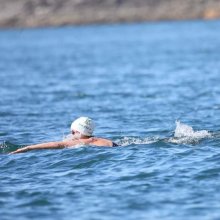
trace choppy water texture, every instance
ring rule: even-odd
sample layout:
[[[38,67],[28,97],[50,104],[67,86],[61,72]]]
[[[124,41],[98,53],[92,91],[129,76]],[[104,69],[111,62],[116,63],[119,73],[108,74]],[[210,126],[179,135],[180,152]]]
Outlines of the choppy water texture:
[[[220,85],[220,21],[194,22],[150,23],[140,24],[89,26],[24,30],[0,30],[0,129],[0,204],[1,220],[52,219],[78,219],[82,220],[101,219],[193,219],[220,219]],[[73,149],[32,151],[24,154],[8,155],[7,153],[25,145],[48,141],[61,140],[68,132],[72,120],[81,115],[90,116],[97,122],[96,135],[112,139],[121,146],[116,148],[106,148],[86,146]]]

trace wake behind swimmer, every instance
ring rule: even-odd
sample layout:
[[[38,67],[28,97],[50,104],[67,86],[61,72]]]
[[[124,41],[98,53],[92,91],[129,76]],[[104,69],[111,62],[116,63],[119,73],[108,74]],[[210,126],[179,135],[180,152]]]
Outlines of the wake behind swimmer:
[[[179,121],[176,121],[176,127],[174,131],[174,135],[171,137],[161,137],[157,136],[151,137],[143,137],[145,138],[137,137],[125,137],[120,140],[117,140],[117,143],[121,146],[127,146],[132,144],[141,145],[147,145],[159,142],[171,143],[178,144],[194,144],[205,138],[210,138],[214,136],[213,134],[206,130],[195,131],[192,127]]]

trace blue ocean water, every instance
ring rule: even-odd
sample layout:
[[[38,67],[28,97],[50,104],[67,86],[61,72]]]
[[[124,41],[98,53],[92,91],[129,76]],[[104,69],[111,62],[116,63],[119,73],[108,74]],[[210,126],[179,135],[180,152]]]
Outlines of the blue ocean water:
[[[185,219],[201,219],[209,220],[220,219],[220,80],[220,21],[187,21],[183,22],[164,22],[135,24],[101,25],[20,30],[0,30],[0,37],[0,202],[1,220],[56,219],[104,220],[117,219]],[[43,142],[61,140],[68,134],[71,122],[79,116],[90,116],[96,123],[96,136],[112,139],[121,146],[114,148],[105,148],[90,146],[57,150],[37,150],[22,154],[10,155],[8,153],[23,146]]]

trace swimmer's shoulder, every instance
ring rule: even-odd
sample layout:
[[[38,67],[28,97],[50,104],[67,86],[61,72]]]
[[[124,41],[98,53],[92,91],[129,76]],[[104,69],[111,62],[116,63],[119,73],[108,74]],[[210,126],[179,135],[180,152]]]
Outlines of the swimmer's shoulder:
[[[62,142],[65,147],[70,147],[81,144],[83,143],[78,140],[73,140],[75,139],[71,140],[63,140]]]
[[[118,146],[117,144],[108,139],[96,137],[93,137],[93,139],[92,144],[98,146],[115,147]]]
[[[118,146],[117,144],[108,139],[96,137],[92,137],[86,140],[68,139],[63,140],[63,144],[67,147],[73,146],[81,144],[91,145],[98,146],[114,147]]]

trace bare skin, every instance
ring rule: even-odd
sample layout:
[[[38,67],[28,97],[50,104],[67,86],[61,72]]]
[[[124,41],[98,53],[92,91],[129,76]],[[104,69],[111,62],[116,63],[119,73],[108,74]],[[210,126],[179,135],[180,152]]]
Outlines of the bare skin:
[[[60,149],[68,147],[72,147],[78,145],[83,145],[81,144],[88,145],[92,145],[106,147],[111,147],[113,146],[113,142],[109,140],[101,138],[93,137],[82,136],[80,139],[67,140],[56,142],[51,142],[33,145],[27,146],[19,149],[10,153],[11,154],[23,153],[29,151],[39,149]]]

